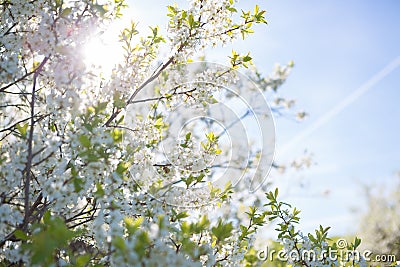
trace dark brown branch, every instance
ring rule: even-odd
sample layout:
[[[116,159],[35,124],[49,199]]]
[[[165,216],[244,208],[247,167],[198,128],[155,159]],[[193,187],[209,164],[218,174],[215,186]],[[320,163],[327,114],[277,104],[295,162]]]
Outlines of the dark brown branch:
[[[126,126],[118,125],[110,125],[106,127],[114,128],[118,128],[131,131],[134,132],[139,131],[136,129],[130,128]]]
[[[29,72],[24,75],[13,82],[1,88],[0,89],[0,93],[3,92],[10,87],[20,82],[29,76],[33,74],[40,69],[38,67],[36,70]]]
[[[0,243],[0,248],[4,246],[7,241],[19,241],[19,239],[15,237],[14,233],[15,233],[16,230],[23,230],[25,227],[25,223],[22,224],[15,228],[16,229],[7,235]],[[29,212],[30,214],[34,214],[33,213],[39,205],[40,205],[43,198],[42,194],[40,194],[32,206]],[[34,221],[31,219],[35,219],[33,215],[33,218],[30,216],[28,223]],[[38,219],[36,220],[40,220],[41,216],[40,216],[36,218]],[[44,209],[47,207],[45,206],[42,208]],[[43,213],[44,212],[40,213],[43,214]]]
[[[198,88],[194,88],[190,90],[176,93],[176,89],[174,88],[175,89],[174,93],[170,96],[163,96],[151,98],[136,100],[137,101],[132,101],[130,104],[140,103],[152,101],[159,101],[165,99],[171,98],[172,96],[181,95],[186,95],[195,91]]]
[[[9,34],[14,27],[15,29],[15,25],[16,27],[18,23],[16,22],[14,22],[12,26],[11,24],[11,27],[2,35],[4,36]]]
[[[27,107],[27,105],[25,104],[7,104],[5,105],[0,105],[0,108],[15,107],[19,108],[22,107]]]
[[[29,219],[32,211],[29,207],[30,203],[29,205],[30,184],[32,176],[31,172],[33,155],[33,139],[35,119],[35,106],[36,88],[37,78],[40,72],[43,68],[47,61],[48,61],[49,57],[45,57],[41,63],[35,71],[33,78],[33,83],[31,96],[30,109],[31,107],[30,114],[30,126],[28,139],[27,143],[28,143],[27,161],[25,171],[26,176],[24,186],[24,206],[25,214],[23,223],[23,227],[24,231],[28,225]]]
[[[30,120],[32,118],[25,118],[27,119],[23,119],[18,121],[10,126],[7,127],[3,129],[0,129],[0,133],[3,132],[12,130],[20,123]]]
[[[171,56],[168,61],[163,64],[157,69],[156,69],[150,77],[137,88],[129,98],[125,105],[125,107],[132,103],[134,98],[136,97],[138,93],[150,83],[156,79],[174,60],[175,56]],[[105,126],[109,126],[112,121],[119,115],[122,110],[123,109],[118,109],[114,112],[113,112],[109,119],[106,121]],[[178,47],[177,53],[181,52],[184,47],[185,47],[186,43],[182,43],[179,48]]]

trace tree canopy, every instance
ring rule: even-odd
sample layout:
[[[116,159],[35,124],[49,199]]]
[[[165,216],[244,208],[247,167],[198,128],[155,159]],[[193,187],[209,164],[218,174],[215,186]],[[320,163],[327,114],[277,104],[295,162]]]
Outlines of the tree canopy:
[[[120,32],[119,40],[124,51],[123,60],[114,66],[110,76],[104,75],[99,67],[85,65],[83,47],[96,34],[121,16],[126,5],[123,0],[105,1],[64,1],[60,0],[0,1],[0,189],[0,266],[253,266],[261,264],[262,260],[252,248],[257,230],[270,221],[276,221],[278,237],[287,252],[294,251],[299,255],[308,250],[314,251],[318,257],[286,259],[292,266],[339,266],[343,258],[332,259],[323,252],[329,249],[337,249],[337,245],[328,242],[328,229],[320,226],[314,234],[302,234],[295,226],[299,221],[298,210],[278,200],[278,189],[270,191],[272,186],[267,177],[272,169],[280,168],[273,160],[275,139],[273,118],[292,107],[292,102],[276,96],[276,92],[286,79],[294,64],[277,65],[272,74],[266,76],[253,65],[251,53],[228,52],[226,66],[198,59],[204,49],[224,45],[251,35],[255,24],[266,24],[266,11],[256,6],[251,10],[241,10],[234,0],[193,0],[186,9],[173,4],[167,7],[168,22],[166,35],[162,35],[159,26],[153,26],[145,33],[138,32],[135,21]],[[353,243],[340,249],[356,249],[361,241],[356,238]],[[170,52],[166,57],[160,57],[161,48]],[[242,211],[242,206],[250,202],[249,207]],[[300,119],[306,113],[298,113]],[[354,264],[355,258],[347,263]]]

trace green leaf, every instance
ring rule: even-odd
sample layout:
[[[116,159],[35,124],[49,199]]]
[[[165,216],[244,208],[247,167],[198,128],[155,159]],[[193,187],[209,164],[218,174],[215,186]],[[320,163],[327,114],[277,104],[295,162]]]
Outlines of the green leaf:
[[[111,135],[115,143],[118,143],[122,141],[123,137],[123,132],[121,130],[117,129],[113,129],[111,132]]]
[[[308,237],[313,243],[317,243],[317,239],[316,238],[315,239],[313,235],[309,233],[308,236]]]
[[[70,13],[71,15],[72,9],[70,6],[69,8],[62,9],[64,10],[61,12],[61,17],[67,17]]]
[[[188,132],[185,137],[185,140],[188,141],[190,140],[191,136],[191,132]]]
[[[144,256],[146,252],[146,248],[149,246],[150,242],[150,240],[147,232],[140,232],[137,236],[137,241],[134,247],[135,251],[139,254],[140,258]]]
[[[176,15],[177,13],[177,11],[175,7],[171,6],[167,6],[169,12],[168,16],[172,17]]]
[[[95,112],[98,114],[104,111],[106,108],[108,104],[108,102],[100,102],[95,108]]]
[[[181,230],[183,234],[189,234],[187,235],[191,234],[190,228],[190,224],[187,222],[185,221],[181,223]]]
[[[105,192],[103,188],[101,183],[97,182],[99,183],[96,183],[96,190],[95,195],[101,197],[105,195]]]
[[[122,98],[121,94],[119,92],[115,92],[113,96],[113,103],[114,107],[119,108],[123,108],[125,106],[125,102]]]
[[[29,124],[27,123],[23,124],[25,125],[17,124],[16,127],[17,129],[21,135],[24,139],[27,137],[27,131]]]
[[[50,223],[51,215],[50,211],[46,211],[43,216],[43,221],[45,224],[49,224]]]
[[[249,56],[249,54],[245,56],[244,55],[243,60],[244,62],[248,62],[252,60],[252,58],[253,57]]]
[[[55,0],[55,4],[57,8],[60,8],[62,6],[63,2],[62,0]]]
[[[56,132],[57,130],[56,124],[54,123],[52,123],[49,127],[49,128],[52,132]]]
[[[64,249],[67,245],[69,240],[75,237],[78,233],[71,230],[67,227],[63,219],[59,217],[52,216],[48,210],[43,217],[43,224],[40,224],[40,228],[38,228],[42,230],[36,232],[32,235],[31,242],[27,243],[25,247],[29,249],[32,254],[31,258],[31,262],[33,265],[37,264],[41,266],[49,266],[54,259],[56,251]]]
[[[178,214],[177,214],[175,218],[177,220],[179,220],[185,218],[189,216],[187,213],[188,212],[182,212]]]
[[[274,194],[275,201],[277,199],[279,191],[278,188],[276,188]]]
[[[73,183],[75,191],[75,192],[79,192],[83,189],[83,185],[84,183],[83,179],[77,177],[73,179]]]
[[[107,6],[105,5],[94,4],[93,7],[101,16],[104,16],[107,11]]]
[[[77,257],[76,262],[76,266],[81,267],[86,266],[89,262],[91,258],[91,255],[90,254],[87,254]]]
[[[361,243],[361,239],[360,239],[356,237],[355,238],[354,245],[354,249],[356,249]]]
[[[172,213],[171,220],[173,222],[178,221],[185,218],[189,216],[187,212],[185,211],[178,213],[177,213],[175,209],[172,209]]]
[[[140,217],[136,219],[134,219],[130,217],[125,217],[124,220],[125,225],[127,230],[128,230],[129,234],[134,234],[139,228],[143,221],[143,217]]]
[[[217,138],[213,132],[210,132],[206,134],[206,138],[211,142],[213,142],[217,141]]]
[[[259,7],[257,4],[254,9],[254,14],[257,15],[259,11]]]
[[[119,174],[120,176],[124,176],[122,175],[128,170],[129,166],[128,164],[124,162],[120,162],[120,164],[119,162],[117,166],[116,173]]]
[[[113,240],[112,239],[112,244],[116,249],[121,251],[125,251],[126,247],[126,245],[123,238],[120,236],[115,236]]]
[[[182,12],[181,18],[184,20],[187,18],[187,13],[184,9]]]
[[[195,23],[194,18],[192,14],[190,14],[188,18],[188,22],[190,29],[193,29],[195,27]]]
[[[95,108],[94,108],[91,106],[87,108],[87,112],[90,113],[95,113]]]
[[[203,215],[205,216],[202,216],[201,220],[197,223],[197,227],[199,231],[198,232],[205,230],[209,226],[210,222],[207,217],[208,216]]]
[[[163,118],[158,118],[155,123],[154,126],[158,129],[159,129],[165,125],[162,119]]]
[[[22,240],[26,241],[27,239],[28,241],[28,237],[27,234],[23,231],[19,229],[18,229],[14,232],[14,236],[19,239]]]
[[[217,240],[222,241],[231,236],[233,228],[232,222],[226,223],[226,224],[222,222],[222,219],[220,219],[219,218],[218,223],[215,227],[212,227],[212,232],[217,239]]]
[[[83,134],[79,136],[79,141],[82,145],[83,147],[88,148],[92,145],[91,144],[89,137],[86,135]]]

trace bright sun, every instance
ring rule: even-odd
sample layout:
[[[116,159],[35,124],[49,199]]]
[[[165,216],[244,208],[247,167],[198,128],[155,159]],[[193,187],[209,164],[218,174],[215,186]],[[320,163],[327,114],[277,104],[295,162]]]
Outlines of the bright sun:
[[[124,50],[122,47],[122,43],[119,42],[119,35],[122,29],[129,26],[132,20],[136,22],[146,19],[145,11],[143,10],[139,11],[138,7],[131,3],[131,6],[123,10],[123,16],[120,18],[113,21],[104,32],[95,36],[82,48],[84,56],[83,61],[88,68],[92,68],[94,66],[100,67],[100,71],[106,76],[110,76],[112,70],[115,65],[123,61]],[[138,23],[137,28],[140,32],[146,32],[148,28]]]
[[[123,11],[123,16],[120,18],[115,20],[109,25],[107,27],[104,32],[98,34],[91,39],[83,48],[84,58],[84,62],[89,69],[92,65],[100,67],[102,72],[106,75],[108,74],[110,75],[114,65],[122,61],[124,52],[121,45],[122,45],[119,41],[119,35],[121,31],[124,27],[129,27],[132,18],[138,18],[136,10],[132,8],[128,8]]]
[[[94,66],[98,66],[104,74],[110,73],[115,64],[119,63],[123,58],[123,50],[120,43],[118,41],[118,35],[119,31],[113,27],[110,27],[107,31],[100,35],[93,38],[85,45],[83,49],[84,57],[84,62],[88,68]]]

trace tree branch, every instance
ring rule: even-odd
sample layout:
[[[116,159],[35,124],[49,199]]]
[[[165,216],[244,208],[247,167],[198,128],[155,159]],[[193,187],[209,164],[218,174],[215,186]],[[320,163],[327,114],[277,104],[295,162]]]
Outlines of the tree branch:
[[[133,100],[142,89],[157,78],[174,60],[175,56],[171,56],[168,60],[167,62],[163,63],[160,67],[155,70],[151,76],[136,89],[125,104],[125,107],[132,103],[134,101]],[[123,109],[118,109],[114,112],[113,112],[109,119],[108,119],[104,125],[108,127],[113,120],[119,115],[122,110]],[[184,42],[185,43],[181,43],[181,44],[177,50],[177,53],[181,52],[184,47],[185,47],[186,43]]]
[[[26,175],[24,185],[24,206],[25,214],[23,224],[24,230],[28,226],[29,218],[32,212],[29,207],[29,198],[30,184],[32,176],[31,172],[33,156],[33,139],[35,119],[35,98],[37,78],[40,72],[43,68],[47,61],[48,61],[49,57],[45,57],[41,63],[35,71],[33,78],[33,83],[31,96],[30,107],[30,126],[28,139],[27,144],[28,142],[28,150],[27,161],[25,171]]]

